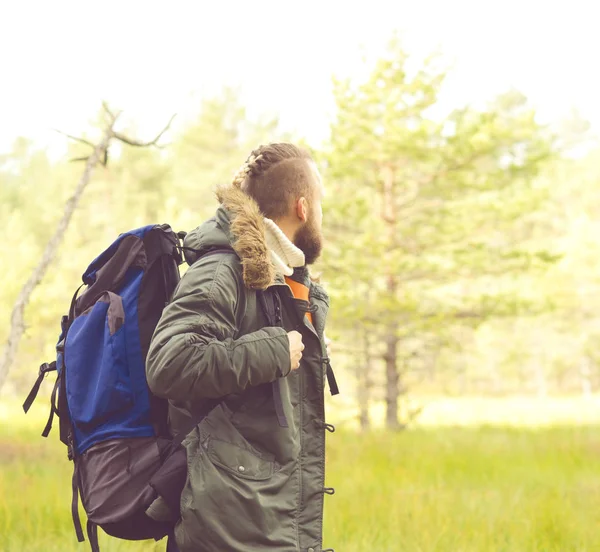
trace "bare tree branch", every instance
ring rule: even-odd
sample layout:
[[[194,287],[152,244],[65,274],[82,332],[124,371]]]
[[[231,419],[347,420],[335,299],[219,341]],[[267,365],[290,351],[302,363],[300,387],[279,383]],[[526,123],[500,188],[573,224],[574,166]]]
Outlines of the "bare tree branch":
[[[103,152],[103,156],[101,160],[99,160],[99,163],[105,167],[107,166],[108,160],[108,145],[107,147]],[[83,157],[79,157],[71,159],[70,162],[88,161],[90,157],[91,156],[81,156]]]
[[[105,101],[103,103],[103,107],[109,116],[109,121],[107,126],[107,130],[110,129],[110,135],[108,136],[108,140],[102,154],[102,159],[96,160],[106,167],[108,162],[108,148],[110,140],[114,137],[114,125],[117,119],[120,115],[120,112],[114,113],[110,111]],[[87,140],[66,133],[56,129],[52,129],[70,139],[87,145],[95,151],[96,145]],[[91,155],[89,156],[84,156],[71,159],[70,162],[88,161],[90,159]]]
[[[54,131],[74,141],[76,141],[84,144],[92,148],[93,150],[96,146],[94,144],[87,140],[79,137],[74,136],[57,129],[51,129]]]
[[[166,127],[152,141],[145,143],[131,139],[114,131],[114,126],[121,112],[112,113],[105,101],[103,107],[108,116],[108,120],[99,143],[95,145],[84,139],[75,137],[60,131],[56,131],[71,139],[89,146],[94,150],[88,157],[80,157],[71,161],[86,161],[84,170],[73,194],[65,204],[64,212],[53,235],[47,244],[40,260],[21,290],[14,305],[11,317],[11,325],[8,338],[0,362],[0,391],[5,382],[10,368],[15,359],[20,341],[26,329],[24,318],[24,312],[32,294],[41,281],[55,257],[66,232],[71,219],[88,184],[94,169],[99,164],[106,166],[108,159],[108,151],[111,139],[117,139],[132,146],[143,147],[154,146],[165,132],[169,129],[175,115],[170,120]]]
[[[119,133],[114,132],[114,137],[120,141],[131,146],[140,147],[146,147],[157,146],[158,142],[163,135],[170,127],[176,115],[175,113],[169,121],[162,131],[151,141],[147,142],[143,142],[129,138]]]
[[[102,106],[113,122],[118,116],[118,114],[114,114],[110,109],[107,102],[105,101],[102,102]]]
[[[87,185],[95,166],[99,163],[107,148],[112,135],[114,121],[107,127],[101,140],[94,148],[93,152],[88,158],[82,175],[73,194],[65,204],[64,212],[53,235],[47,244],[40,260],[18,295],[11,316],[11,325],[8,338],[0,362],[0,390],[6,380],[9,369],[15,359],[20,341],[25,331],[24,311],[33,292],[43,278],[48,268],[55,257],[74,212]]]

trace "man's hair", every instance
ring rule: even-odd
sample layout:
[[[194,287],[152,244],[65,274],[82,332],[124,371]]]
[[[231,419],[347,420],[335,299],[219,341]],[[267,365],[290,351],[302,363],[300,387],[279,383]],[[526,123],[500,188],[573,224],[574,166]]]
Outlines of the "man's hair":
[[[312,158],[307,151],[290,143],[275,143],[261,146],[251,152],[250,156],[234,176],[233,185],[242,189],[256,201],[264,216],[275,220],[286,216],[292,202],[300,197],[305,197],[310,200],[315,178],[310,166]]]

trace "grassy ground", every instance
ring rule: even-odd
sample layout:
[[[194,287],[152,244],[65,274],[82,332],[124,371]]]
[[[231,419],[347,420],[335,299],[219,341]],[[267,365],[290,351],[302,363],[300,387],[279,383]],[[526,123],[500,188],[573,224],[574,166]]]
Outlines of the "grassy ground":
[[[325,544],[338,552],[391,551],[423,552],[550,551],[600,551],[600,426],[573,426],[532,428],[498,427],[454,427],[420,428],[398,434],[377,431],[366,436],[342,429],[331,436],[328,443],[328,485],[336,487],[335,496],[326,496]],[[47,442],[39,437],[39,427],[0,418],[0,552],[68,552],[72,550],[88,550],[87,545],[78,545],[73,534],[70,516],[70,466],[55,434]],[[102,552],[164,550],[164,544],[119,542],[101,535]]]

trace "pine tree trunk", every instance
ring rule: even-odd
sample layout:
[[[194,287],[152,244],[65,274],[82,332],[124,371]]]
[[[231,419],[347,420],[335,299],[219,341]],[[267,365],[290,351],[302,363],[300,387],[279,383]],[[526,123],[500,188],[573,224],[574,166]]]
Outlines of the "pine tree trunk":
[[[398,345],[397,326],[393,324],[388,327],[388,333],[385,338],[386,351],[384,356],[386,369],[386,427],[391,430],[398,430],[402,428],[398,418],[400,389],[400,381],[397,363],[397,349]]]
[[[398,416],[399,400],[400,393],[397,352],[398,344],[398,323],[394,321],[387,324],[385,339],[385,352],[384,356],[386,369],[386,427],[391,430],[397,430],[401,428]],[[383,193],[382,216],[387,228],[390,251],[396,251],[398,247],[396,202],[394,186],[395,175],[392,167],[382,167]],[[392,301],[396,299],[398,286],[398,278],[394,271],[393,263],[388,262],[388,271],[386,289],[389,296]]]
[[[359,421],[361,430],[365,432],[369,431],[371,425],[369,413],[370,395],[372,384],[372,367],[371,340],[368,332],[363,328],[363,345],[364,361],[361,365],[361,371],[358,380]]]

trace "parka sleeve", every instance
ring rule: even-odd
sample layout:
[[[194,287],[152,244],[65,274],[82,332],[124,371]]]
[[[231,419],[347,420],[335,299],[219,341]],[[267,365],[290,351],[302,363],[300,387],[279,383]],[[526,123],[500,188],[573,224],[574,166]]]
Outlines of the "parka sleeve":
[[[204,398],[217,398],[242,391],[249,387],[271,382],[277,378],[288,374],[291,369],[289,342],[286,331],[279,327],[267,327],[234,339],[237,333],[236,322],[236,307],[241,295],[237,279],[231,266],[215,257],[190,268],[182,280],[173,301],[165,309],[153,336],[146,364],[146,371],[149,388],[157,396],[178,401],[194,401]]]

